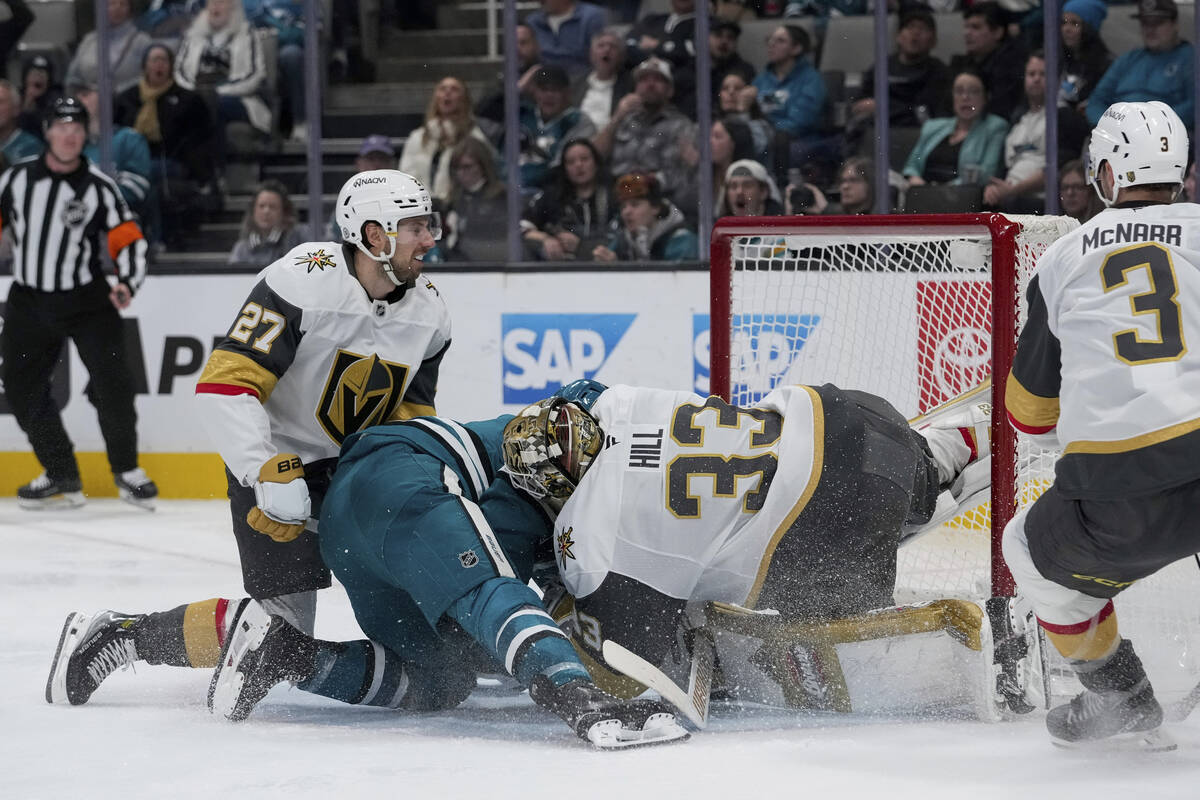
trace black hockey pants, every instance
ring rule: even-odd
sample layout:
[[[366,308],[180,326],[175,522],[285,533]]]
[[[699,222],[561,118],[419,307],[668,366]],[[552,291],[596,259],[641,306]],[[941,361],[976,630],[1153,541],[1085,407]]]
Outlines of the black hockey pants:
[[[133,384],[126,361],[122,319],[108,298],[108,283],[98,280],[80,288],[61,292],[42,292],[14,283],[9,292],[0,342],[2,378],[9,406],[48,476],[54,480],[77,479],[79,472],[72,445],[51,395],[50,377],[66,339],[72,339],[92,381],[89,396],[97,412],[112,472],[120,473],[137,467],[137,442]]]

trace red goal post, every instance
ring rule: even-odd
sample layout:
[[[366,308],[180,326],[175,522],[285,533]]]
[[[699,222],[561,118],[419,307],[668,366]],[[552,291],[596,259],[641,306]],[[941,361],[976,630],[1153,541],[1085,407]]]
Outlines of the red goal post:
[[[992,376],[992,498],[988,506],[960,525],[990,534],[990,545],[973,558],[987,561],[975,567],[985,570],[966,594],[1009,595],[1014,587],[1000,553],[1001,532],[1015,510],[1023,485],[1035,493],[1053,476],[1045,458],[1026,457],[1035,466],[1021,477],[1017,438],[1004,416],[1003,397],[1021,319],[1024,289],[1042,250],[1078,223],[1066,217],[1010,217],[998,214],[724,218],[714,226],[711,243],[710,392],[737,404],[750,404],[778,384],[829,382],[882,395],[908,417],[914,417]],[[922,566],[934,582],[913,588],[913,597],[965,593],[939,584],[950,572],[971,570],[957,563]],[[958,558],[967,546],[952,543],[943,548]]]

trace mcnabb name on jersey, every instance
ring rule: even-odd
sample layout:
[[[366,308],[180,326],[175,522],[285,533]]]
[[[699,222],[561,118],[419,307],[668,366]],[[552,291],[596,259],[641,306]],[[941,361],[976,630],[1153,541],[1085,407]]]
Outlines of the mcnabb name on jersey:
[[[1175,224],[1166,225],[1128,222],[1118,224],[1108,228],[1098,228],[1082,236],[1081,255],[1093,249],[1127,243],[1152,241],[1167,245],[1181,246],[1182,226]]]

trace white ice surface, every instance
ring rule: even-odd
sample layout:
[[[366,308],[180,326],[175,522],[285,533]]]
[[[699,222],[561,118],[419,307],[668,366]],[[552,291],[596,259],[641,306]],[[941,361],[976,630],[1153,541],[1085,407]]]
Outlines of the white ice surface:
[[[418,715],[349,707],[282,687],[273,691],[245,723],[233,724],[209,716],[204,704],[209,672],[143,665],[110,676],[85,707],[50,706],[43,700],[48,668],[64,617],[71,610],[151,611],[213,596],[240,597],[240,575],[224,502],[166,502],[152,515],[111,499],[71,512],[24,512],[8,499],[0,502],[0,798],[269,798],[329,800],[336,797],[461,798],[602,798],[606,800],[722,798],[1012,799],[1126,797],[1151,800],[1200,797],[1200,715],[1170,728],[1181,749],[1166,754],[1085,754],[1057,750],[1048,743],[1040,713],[1016,723],[839,717],[717,708],[712,727],[680,745],[620,753],[593,752],[553,716],[532,706],[526,697],[475,696],[453,713]],[[317,634],[338,640],[359,637],[345,595],[337,586],[321,595]]]

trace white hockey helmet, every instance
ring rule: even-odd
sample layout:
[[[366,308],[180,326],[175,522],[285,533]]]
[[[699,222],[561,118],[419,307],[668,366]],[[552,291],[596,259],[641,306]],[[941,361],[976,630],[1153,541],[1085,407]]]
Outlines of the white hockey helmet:
[[[1089,147],[1088,179],[1106,206],[1112,205],[1114,199],[1104,197],[1100,180],[1101,164],[1108,161],[1113,171],[1115,189],[1148,184],[1183,184],[1189,153],[1189,141],[1185,126],[1172,108],[1161,101],[1144,102],[1117,102],[1105,111],[1092,132]]]
[[[358,172],[346,182],[339,193],[335,213],[335,220],[344,241],[352,244],[376,261],[387,263],[395,253],[397,225],[403,219],[428,216],[430,220],[430,231],[436,241],[441,237],[440,216],[433,211],[430,194],[422,183],[412,176],[397,170],[384,170]],[[372,255],[363,240],[363,226],[368,222],[375,222],[381,226],[390,239],[388,252]],[[388,276],[397,283],[395,276],[388,270]]]

